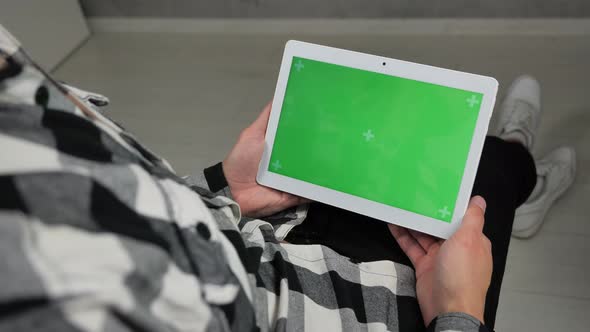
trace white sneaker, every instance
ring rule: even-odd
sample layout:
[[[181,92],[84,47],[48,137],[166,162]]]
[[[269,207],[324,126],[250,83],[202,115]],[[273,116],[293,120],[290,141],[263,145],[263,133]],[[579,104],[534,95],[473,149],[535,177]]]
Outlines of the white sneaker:
[[[498,136],[505,140],[517,140],[530,150],[532,149],[536,132],[539,125],[541,112],[541,106],[540,85],[538,81],[532,77],[527,75],[519,76],[512,84],[502,104],[499,123],[500,131]]]
[[[515,218],[512,231],[512,235],[518,238],[528,238],[535,234],[540,228],[549,209],[553,204],[573,183],[576,171],[576,155],[574,149],[570,147],[560,147],[550,153],[542,159],[536,162],[537,172],[537,184],[528,200],[516,210]]]

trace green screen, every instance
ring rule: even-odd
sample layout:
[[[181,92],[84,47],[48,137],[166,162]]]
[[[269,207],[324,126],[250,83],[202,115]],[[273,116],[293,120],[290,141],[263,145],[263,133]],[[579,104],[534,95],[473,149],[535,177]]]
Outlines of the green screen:
[[[413,212],[447,222],[451,221],[483,94],[301,58],[294,57],[292,63],[269,166],[269,171]]]

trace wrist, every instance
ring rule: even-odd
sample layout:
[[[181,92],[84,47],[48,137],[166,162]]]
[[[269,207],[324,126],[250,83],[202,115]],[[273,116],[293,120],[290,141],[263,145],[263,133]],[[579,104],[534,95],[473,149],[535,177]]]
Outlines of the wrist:
[[[233,198],[237,200],[237,195],[239,195],[239,193],[238,193],[235,185],[233,185],[232,181],[226,176],[227,172],[225,166],[225,161],[218,163],[219,167],[217,169],[218,175],[223,178],[223,181],[225,185],[229,190],[231,193]]]
[[[235,182],[231,180],[231,178],[226,176],[227,173],[225,167],[225,161],[219,163],[217,168],[218,176],[223,177],[223,182],[225,185],[226,191],[230,192],[230,197],[240,206],[241,212],[243,216],[250,216],[252,212],[244,202],[242,192],[243,192]]]

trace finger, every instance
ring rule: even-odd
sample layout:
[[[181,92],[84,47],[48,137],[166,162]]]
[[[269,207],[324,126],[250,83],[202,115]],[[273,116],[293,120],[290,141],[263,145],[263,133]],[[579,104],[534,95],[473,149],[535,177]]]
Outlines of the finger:
[[[282,193],[283,195],[283,202],[281,205],[281,209],[284,209],[303,204],[309,203],[313,202],[310,200],[305,198],[290,194],[286,193]]]
[[[307,198],[299,197],[299,204],[306,204],[311,203],[314,201],[312,200]]]
[[[468,208],[463,219],[461,227],[464,228],[472,229],[480,233],[484,230],[483,229],[485,219],[484,214],[485,216],[486,203],[484,199],[480,196],[476,196],[471,199]]]
[[[426,253],[422,247],[414,237],[409,233],[407,229],[396,225],[388,225],[390,231],[398,243],[400,247],[408,257],[415,267],[419,261]]]
[[[429,252],[429,251],[432,247],[432,245],[438,242],[438,239],[434,238],[434,237],[424,233],[417,231],[413,230],[409,230],[409,232],[417,241],[421,246],[425,252]]]
[[[438,239],[435,243],[432,244],[427,254],[433,257],[437,257],[436,256],[441,247],[444,242],[444,240],[442,240]]]
[[[272,101],[267,104],[254,122],[250,125],[250,129],[254,130],[259,132],[266,133],[266,130],[270,115],[271,111],[271,109]]]

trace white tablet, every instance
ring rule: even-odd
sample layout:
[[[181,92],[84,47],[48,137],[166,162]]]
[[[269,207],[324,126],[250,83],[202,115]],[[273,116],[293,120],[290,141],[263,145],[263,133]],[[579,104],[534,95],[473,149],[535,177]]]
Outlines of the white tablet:
[[[257,176],[260,184],[443,238],[449,238],[460,224],[468,203],[496,96],[498,84],[494,78],[297,41],[288,41],[284,52],[265,140],[265,148]]]

